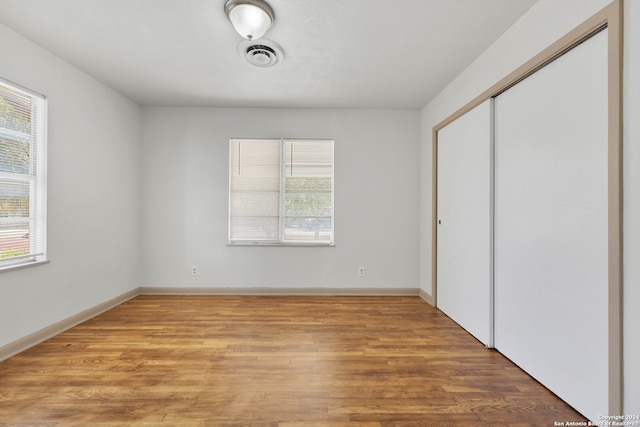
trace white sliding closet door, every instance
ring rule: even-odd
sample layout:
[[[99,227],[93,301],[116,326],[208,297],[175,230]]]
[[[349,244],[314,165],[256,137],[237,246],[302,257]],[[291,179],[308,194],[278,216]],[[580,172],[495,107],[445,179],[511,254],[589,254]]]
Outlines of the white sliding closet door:
[[[495,103],[495,347],[547,387],[591,420],[608,413],[608,251],[607,168],[608,151],[607,100],[607,32],[605,29],[497,97]]]
[[[492,346],[492,297],[491,293],[492,275],[492,123],[492,100],[488,100],[438,131],[438,172],[437,203],[438,215],[437,248],[437,307],[486,345]]]

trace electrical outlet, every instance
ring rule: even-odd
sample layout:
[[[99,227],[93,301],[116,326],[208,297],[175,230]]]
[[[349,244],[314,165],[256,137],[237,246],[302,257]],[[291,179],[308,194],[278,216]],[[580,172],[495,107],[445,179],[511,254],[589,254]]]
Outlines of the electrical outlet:
[[[191,275],[195,277],[196,276],[198,276],[198,267],[196,266],[191,266]]]
[[[362,266],[358,268],[358,276],[361,277],[365,277],[366,273],[365,271],[365,267]]]

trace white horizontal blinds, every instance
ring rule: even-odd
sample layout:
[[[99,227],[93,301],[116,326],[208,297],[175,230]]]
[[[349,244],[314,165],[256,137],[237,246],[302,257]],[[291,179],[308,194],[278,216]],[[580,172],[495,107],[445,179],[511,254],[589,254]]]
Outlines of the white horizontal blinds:
[[[247,139],[231,138],[230,143],[230,198],[229,243],[240,243],[274,244],[283,243],[308,243],[333,244],[333,174],[334,144],[332,140],[262,139]]]
[[[279,238],[280,196],[280,165],[281,141],[277,139],[230,139],[230,217],[229,238],[230,242],[254,241],[261,242],[277,242]]]
[[[45,142],[45,100],[41,97],[28,92],[0,80],[0,268],[44,259],[46,243],[45,234],[46,221]]]
[[[307,241],[333,243],[333,163],[334,145],[332,140],[285,140],[283,145],[284,153],[283,171],[284,187],[284,194],[283,241]]]

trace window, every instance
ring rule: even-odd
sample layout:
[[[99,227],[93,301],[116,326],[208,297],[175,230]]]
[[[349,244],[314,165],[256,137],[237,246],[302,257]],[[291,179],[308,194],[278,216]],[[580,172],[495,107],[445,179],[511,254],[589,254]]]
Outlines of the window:
[[[334,226],[333,203],[334,180],[333,175],[334,141],[321,139],[243,139],[231,138],[230,143],[230,187],[229,244],[316,244],[333,245]]]
[[[46,260],[46,140],[45,136],[46,116],[46,101],[42,96],[0,80],[0,270]]]

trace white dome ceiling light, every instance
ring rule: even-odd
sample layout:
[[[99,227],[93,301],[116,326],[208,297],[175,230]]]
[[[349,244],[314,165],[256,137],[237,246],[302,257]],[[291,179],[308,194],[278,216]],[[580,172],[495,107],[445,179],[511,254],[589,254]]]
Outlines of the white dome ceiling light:
[[[253,40],[261,38],[269,29],[273,24],[275,17],[273,10],[267,3],[262,0],[228,0],[225,4],[224,8],[227,16],[238,33],[247,40]]]
[[[282,48],[276,43],[270,40],[262,39],[257,41],[246,40],[240,43],[239,50],[241,55],[251,64],[255,66],[264,68],[273,66],[280,62],[283,59],[284,55]]]

